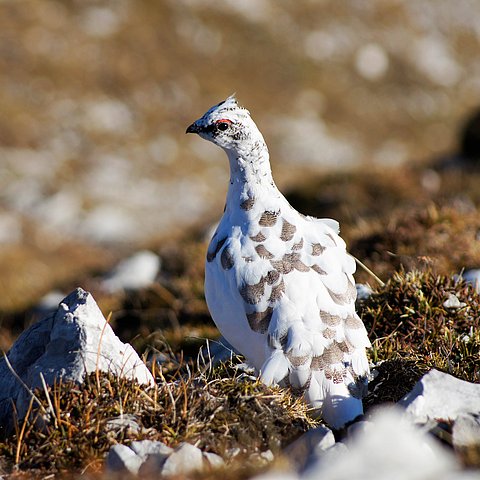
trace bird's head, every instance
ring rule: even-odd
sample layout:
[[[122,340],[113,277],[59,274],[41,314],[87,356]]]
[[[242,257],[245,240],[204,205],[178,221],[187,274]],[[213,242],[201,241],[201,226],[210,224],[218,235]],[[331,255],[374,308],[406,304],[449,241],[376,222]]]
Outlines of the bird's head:
[[[232,95],[222,102],[209,109],[201,118],[197,120],[187,128],[186,133],[196,133],[201,137],[212,142],[227,151],[238,151],[261,135],[252,119],[248,110],[238,105],[236,98]]]

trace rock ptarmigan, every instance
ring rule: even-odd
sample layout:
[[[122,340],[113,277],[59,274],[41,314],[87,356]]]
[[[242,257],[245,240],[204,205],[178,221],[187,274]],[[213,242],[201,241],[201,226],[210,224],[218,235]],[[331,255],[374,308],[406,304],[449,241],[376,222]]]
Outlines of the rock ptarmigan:
[[[365,349],[370,346],[365,327],[355,311],[356,290],[353,278],[355,261],[346,251],[345,242],[340,238],[338,221],[328,219],[318,219],[302,215],[294,209],[276,187],[272,177],[267,146],[262,135],[246,109],[240,106],[232,95],[211,109],[186,129],[188,133],[195,133],[224,149],[228,156],[231,175],[224,214],[210,243],[206,257],[205,296],[212,317],[223,336],[257,369],[263,382],[268,385],[275,384],[288,385],[298,392],[302,392],[308,404],[334,428],[339,428],[363,413],[362,400],[369,370]]]

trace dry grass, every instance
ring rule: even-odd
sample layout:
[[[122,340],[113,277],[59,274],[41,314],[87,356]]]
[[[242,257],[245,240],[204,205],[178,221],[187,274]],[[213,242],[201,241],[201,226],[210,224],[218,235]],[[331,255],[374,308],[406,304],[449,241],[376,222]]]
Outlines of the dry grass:
[[[393,212],[387,224],[360,239],[351,246],[357,257],[369,264],[380,276],[385,278],[401,267],[407,270],[418,269],[424,270],[433,269],[437,274],[450,275],[480,265],[480,243],[478,237],[480,230],[480,215],[476,209],[470,208],[466,211],[450,206],[439,206],[431,204],[409,210],[397,210]]]
[[[101,470],[105,454],[114,443],[128,444],[133,440],[144,439],[159,440],[172,447],[185,440],[204,450],[220,454],[240,477],[254,468],[259,469],[263,466],[252,461],[247,471],[242,466],[251,455],[270,449],[275,453],[315,423],[307,417],[305,405],[292,397],[287,390],[268,388],[224,364],[211,371],[203,365],[187,364],[172,357],[158,373],[157,387],[147,389],[131,381],[117,378],[109,374],[89,375],[82,386],[70,383],[60,383],[44,391],[35,391],[44,409],[35,409],[26,420],[19,422],[16,433],[0,445],[1,469],[6,472],[14,470],[42,474],[76,472],[97,472]],[[137,433],[126,428],[112,429],[107,422],[122,415],[133,415],[142,429]]]
[[[360,311],[373,345],[370,355],[374,362],[383,362],[376,368],[379,377],[369,386],[370,398],[366,400],[368,405],[398,400],[407,393],[424,373],[431,368],[436,368],[468,381],[480,382],[480,360],[478,356],[480,349],[480,298],[471,285],[467,285],[464,281],[436,275],[431,270],[422,272],[416,271],[402,271],[395,273],[389,281],[361,305]],[[447,308],[444,304],[450,294],[454,294],[463,305],[459,308]]]

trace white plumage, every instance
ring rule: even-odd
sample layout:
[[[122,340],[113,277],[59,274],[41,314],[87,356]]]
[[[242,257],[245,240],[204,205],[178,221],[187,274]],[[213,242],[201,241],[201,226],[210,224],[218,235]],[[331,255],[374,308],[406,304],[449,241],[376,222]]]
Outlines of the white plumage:
[[[205,295],[210,312],[221,333],[257,370],[266,384],[290,385],[295,391],[302,392],[306,400],[335,429],[363,413],[361,397],[366,389],[366,378],[369,370],[365,349],[370,345],[364,325],[355,312],[356,291],[353,276],[356,261],[347,254],[344,241],[339,237],[338,223],[330,219],[317,219],[305,216],[293,209],[277,188],[272,178],[267,145],[247,110],[239,106],[233,95],[212,108],[187,129],[187,133],[196,133],[224,149],[229,159],[231,175],[224,214],[208,248],[205,279]]]

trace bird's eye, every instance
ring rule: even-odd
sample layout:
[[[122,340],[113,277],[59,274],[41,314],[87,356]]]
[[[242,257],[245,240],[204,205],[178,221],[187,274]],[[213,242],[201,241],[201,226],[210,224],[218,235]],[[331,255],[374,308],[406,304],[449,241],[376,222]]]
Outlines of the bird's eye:
[[[222,131],[226,131],[228,129],[232,122],[230,120],[224,119],[222,119],[215,122],[215,124],[218,130]]]
[[[225,131],[229,128],[229,124],[225,122],[221,122],[217,124],[217,128],[221,131]]]

